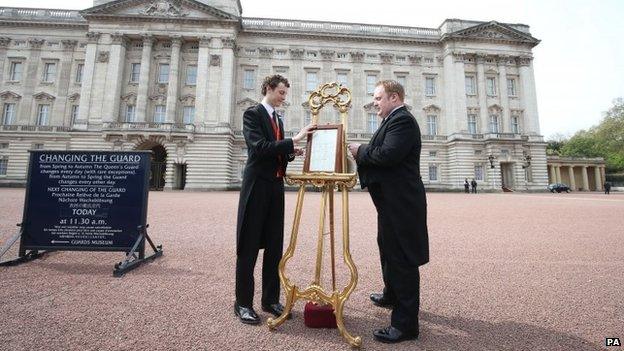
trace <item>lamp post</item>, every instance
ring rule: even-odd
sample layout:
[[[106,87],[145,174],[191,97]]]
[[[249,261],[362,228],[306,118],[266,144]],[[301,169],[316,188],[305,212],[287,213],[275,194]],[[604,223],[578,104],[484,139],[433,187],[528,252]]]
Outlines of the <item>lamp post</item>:
[[[495,157],[493,154],[489,154],[488,157],[488,162],[489,160],[491,170],[493,170],[495,168],[494,161],[495,161]],[[496,186],[494,185],[496,184],[495,180],[495,176],[494,171],[491,171],[492,186],[493,190],[494,190]]]

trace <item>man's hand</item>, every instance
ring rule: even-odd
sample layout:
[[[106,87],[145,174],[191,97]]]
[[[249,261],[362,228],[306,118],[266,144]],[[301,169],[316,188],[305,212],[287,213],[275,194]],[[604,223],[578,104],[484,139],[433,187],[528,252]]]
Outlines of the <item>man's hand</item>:
[[[349,145],[348,143],[348,148],[353,157],[355,158],[357,155],[358,150],[361,145],[360,143],[350,143]]]
[[[304,149],[300,148],[295,148],[294,151],[295,151],[294,154],[296,156],[303,156],[304,154]]]
[[[312,132],[318,127],[314,124],[310,124],[300,130],[300,132],[292,138],[295,143],[298,143],[308,136],[308,134]]]

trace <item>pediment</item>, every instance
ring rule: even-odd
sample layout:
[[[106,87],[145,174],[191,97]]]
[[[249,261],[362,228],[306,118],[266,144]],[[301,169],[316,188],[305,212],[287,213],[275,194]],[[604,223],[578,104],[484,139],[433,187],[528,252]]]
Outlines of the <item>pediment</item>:
[[[39,93],[33,95],[33,98],[37,100],[46,100],[51,101],[55,99],[55,97],[47,93],[43,92],[39,92]]]
[[[203,3],[193,0],[117,0],[87,9],[80,12],[82,16],[88,19],[90,17],[96,18],[101,17],[114,17],[152,19],[167,19],[216,21],[231,20],[238,21],[237,17],[221,10]]]
[[[442,109],[438,106],[434,104],[431,104],[424,107],[423,106],[423,111],[431,113],[440,112],[441,110]]]
[[[22,97],[18,94],[14,92],[10,91],[7,90],[0,93],[0,98],[4,100],[8,100],[10,99],[17,100],[21,98]]]
[[[530,44],[533,46],[537,45],[540,41],[528,34],[515,29],[507,25],[494,21],[481,24],[453,32],[445,36],[447,39],[472,40],[483,40],[490,41],[524,43]]]
[[[245,98],[243,99],[238,101],[236,105],[241,106],[245,108],[257,105],[259,102],[256,101],[250,98]]]
[[[75,93],[73,94],[69,96],[68,95],[68,99],[72,102],[78,101],[80,99],[80,95],[79,93]]]

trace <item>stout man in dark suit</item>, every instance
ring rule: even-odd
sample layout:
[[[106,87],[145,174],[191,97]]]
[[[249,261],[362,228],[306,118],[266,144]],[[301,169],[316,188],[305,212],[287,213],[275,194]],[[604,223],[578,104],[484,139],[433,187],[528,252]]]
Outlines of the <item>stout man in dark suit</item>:
[[[397,81],[385,80],[377,83],[374,93],[374,105],[378,110],[378,114],[383,120],[368,144],[349,144],[349,149],[356,160],[362,189],[367,187],[378,214],[378,241],[384,285],[383,293],[374,293],[369,296],[374,304],[383,307],[392,307],[391,321],[390,326],[373,331],[374,338],[382,342],[391,343],[417,338],[419,334],[418,324],[420,281],[419,266],[429,262],[429,254],[425,191],[420,175],[421,134],[416,120],[404,105],[404,89]]]
[[[246,110],[243,116],[243,132],[248,152],[248,158],[244,171],[238,209],[237,230],[236,291],[235,313],[244,324],[260,324],[260,319],[253,308],[254,282],[254,269],[259,249],[264,248],[262,275],[262,309],[276,316],[282,315],[283,307],[279,302],[280,288],[278,265],[282,257],[284,222],[284,189],[283,178],[288,162],[293,160],[296,155],[302,155],[302,150],[293,146],[306,138],[308,132],[312,129],[312,125],[307,126],[292,138],[284,138],[284,124],[275,111],[285,100],[290,86],[288,80],[280,75],[274,75],[265,78],[262,84],[262,93],[264,97],[261,103]]]

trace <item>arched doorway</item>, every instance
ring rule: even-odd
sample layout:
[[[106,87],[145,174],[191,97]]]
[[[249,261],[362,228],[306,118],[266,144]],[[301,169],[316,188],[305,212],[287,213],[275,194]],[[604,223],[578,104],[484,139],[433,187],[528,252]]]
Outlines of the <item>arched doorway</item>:
[[[167,152],[165,148],[160,144],[153,142],[146,142],[136,148],[142,150],[152,150],[151,159],[151,167],[150,171],[149,184],[150,190],[163,190],[165,184],[166,162],[167,156]]]

